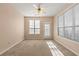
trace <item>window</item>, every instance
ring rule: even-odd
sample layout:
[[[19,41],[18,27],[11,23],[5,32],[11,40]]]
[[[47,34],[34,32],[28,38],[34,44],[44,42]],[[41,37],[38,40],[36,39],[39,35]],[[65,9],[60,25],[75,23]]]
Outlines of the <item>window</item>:
[[[29,20],[29,34],[40,34],[40,20]]]
[[[64,25],[63,20],[63,15],[59,16],[58,17],[58,21],[57,19],[58,26],[57,24],[58,30],[58,34],[63,37],[64,35],[64,27],[63,23]]]
[[[73,26],[73,20],[72,9],[68,10],[64,15],[64,19],[65,27],[69,26]]]
[[[58,26],[57,24],[58,35],[69,39],[72,40],[79,42],[79,4],[77,5],[63,14],[62,16],[58,16],[57,20]]]
[[[79,41],[79,5],[78,5],[75,7],[74,8],[75,20],[75,40],[78,41]]]
[[[69,28],[65,28],[64,35],[65,38],[72,39],[74,40],[74,35],[73,28],[71,27],[67,27]]]
[[[73,9],[68,10],[66,13],[65,13],[62,15],[57,18],[59,18],[58,21],[59,22],[58,29],[59,36],[61,36],[69,39],[73,39],[74,41],[74,25],[73,21],[74,23],[73,18]]]
[[[63,15],[62,15],[58,17],[59,21],[59,27],[63,27]]]
[[[75,14],[74,12],[75,16],[74,14],[75,18],[75,25],[79,25],[79,6],[78,4],[75,8],[74,6],[74,10]]]
[[[75,27],[75,40],[79,42],[79,27]]]
[[[59,28],[59,35],[63,37],[64,37],[64,29],[63,28]]]
[[[65,22],[64,27],[64,37],[68,38],[69,39],[73,39],[74,41],[74,25],[73,20],[74,22],[73,17],[73,9],[71,9],[67,11],[64,15],[64,24]]]

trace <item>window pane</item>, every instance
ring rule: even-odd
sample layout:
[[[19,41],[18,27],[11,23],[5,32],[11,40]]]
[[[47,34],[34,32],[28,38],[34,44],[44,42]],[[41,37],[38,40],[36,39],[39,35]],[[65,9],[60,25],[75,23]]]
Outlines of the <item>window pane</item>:
[[[73,28],[65,28],[65,37],[69,39],[73,39],[74,41],[74,33]]]
[[[46,23],[48,24],[45,24],[45,36],[49,36],[50,34],[50,24]]]
[[[59,21],[58,19],[59,23],[59,27],[63,27],[63,16],[60,16],[58,17]]]
[[[68,11],[64,14],[65,24],[65,26],[72,26],[73,24],[73,18],[72,13],[72,9]]]
[[[29,29],[29,34],[34,34],[34,29],[29,28],[31,29]]]
[[[79,25],[79,5],[78,5],[74,8],[75,14],[75,25]]]
[[[59,16],[57,16],[56,20],[57,18],[57,21],[56,26],[59,27]]]
[[[59,36],[59,27],[57,27],[57,33]]]
[[[49,30],[49,24],[45,24],[45,29]]]
[[[34,28],[34,20],[29,20],[29,28]]]
[[[40,34],[40,29],[35,29],[35,34]]]
[[[75,27],[75,40],[78,41],[79,41],[79,27]]]
[[[59,28],[59,35],[63,37],[64,37],[64,32],[63,28]]]
[[[40,28],[40,20],[35,20],[35,28]]]

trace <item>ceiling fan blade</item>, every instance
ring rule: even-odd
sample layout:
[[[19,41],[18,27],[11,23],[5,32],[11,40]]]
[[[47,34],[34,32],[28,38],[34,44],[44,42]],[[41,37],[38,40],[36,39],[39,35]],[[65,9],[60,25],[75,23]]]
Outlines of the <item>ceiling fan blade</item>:
[[[33,7],[37,9],[38,8],[34,3]]]
[[[47,10],[45,8],[41,8],[42,12],[45,12]]]

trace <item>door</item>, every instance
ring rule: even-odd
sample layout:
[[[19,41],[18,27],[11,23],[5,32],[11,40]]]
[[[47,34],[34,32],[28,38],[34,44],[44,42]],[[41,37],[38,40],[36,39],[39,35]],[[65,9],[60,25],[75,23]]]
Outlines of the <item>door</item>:
[[[50,36],[50,23],[45,23],[44,27],[45,27],[44,31],[45,29],[44,35],[45,39],[48,39]]]

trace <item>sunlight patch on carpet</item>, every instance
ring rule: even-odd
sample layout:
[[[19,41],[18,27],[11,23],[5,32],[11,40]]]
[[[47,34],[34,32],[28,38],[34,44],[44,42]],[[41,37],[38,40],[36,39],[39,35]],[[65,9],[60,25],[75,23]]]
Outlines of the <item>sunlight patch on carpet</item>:
[[[53,56],[64,56],[62,52],[56,47],[52,41],[46,41],[47,44],[50,49],[51,52]]]

